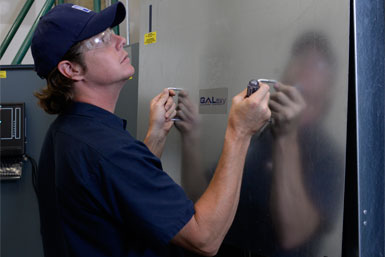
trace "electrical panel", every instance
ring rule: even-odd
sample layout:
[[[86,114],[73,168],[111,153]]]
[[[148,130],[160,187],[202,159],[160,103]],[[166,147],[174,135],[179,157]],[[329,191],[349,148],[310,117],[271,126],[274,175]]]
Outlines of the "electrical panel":
[[[0,103],[0,135],[1,139],[0,156],[1,161],[0,168],[0,180],[9,179],[17,179],[21,177],[23,161],[25,156],[25,103]]]

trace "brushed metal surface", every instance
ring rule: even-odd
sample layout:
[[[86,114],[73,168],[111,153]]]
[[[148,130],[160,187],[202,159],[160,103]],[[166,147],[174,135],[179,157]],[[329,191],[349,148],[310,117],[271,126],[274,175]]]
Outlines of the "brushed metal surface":
[[[164,88],[175,87],[186,89],[197,109],[200,105],[199,91],[218,88],[228,88],[228,109],[226,114],[199,114],[199,139],[196,146],[196,155],[184,156],[179,132],[176,128],[170,132],[162,158],[163,168],[175,181],[183,186],[193,199],[198,198],[208,184],[221,152],[231,98],[246,87],[251,79],[267,78],[277,80],[289,86],[296,96],[287,104],[282,104],[283,112],[303,104],[289,128],[296,135],[295,140],[281,144],[285,134],[285,124],[273,122],[261,135],[252,139],[245,165],[240,203],[235,220],[225,240],[221,255],[226,256],[226,248],[244,254],[258,254],[262,256],[318,256],[339,257],[341,253],[347,107],[349,35],[349,1],[319,1],[301,0],[289,1],[213,0],[209,1],[165,0],[160,1],[146,0],[141,2],[141,19],[140,66],[138,110],[138,138],[143,139],[147,130],[150,100]],[[144,34],[148,32],[148,5],[152,5],[152,31],[157,31],[157,43],[143,45]],[[198,160],[193,170],[188,161],[191,157]]]

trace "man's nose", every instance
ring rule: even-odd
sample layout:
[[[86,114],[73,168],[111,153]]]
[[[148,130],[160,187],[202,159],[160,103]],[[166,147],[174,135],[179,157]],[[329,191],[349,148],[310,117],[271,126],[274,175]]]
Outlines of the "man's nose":
[[[124,45],[126,45],[126,39],[123,37],[119,35],[113,35],[116,36],[117,40],[117,49],[119,49],[123,48]]]

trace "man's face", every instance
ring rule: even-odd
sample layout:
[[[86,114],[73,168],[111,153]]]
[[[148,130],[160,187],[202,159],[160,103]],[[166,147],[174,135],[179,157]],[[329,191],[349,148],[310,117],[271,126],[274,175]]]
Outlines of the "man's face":
[[[292,60],[287,71],[285,80],[290,83],[296,86],[301,93],[307,104],[307,107],[303,114],[302,121],[305,126],[313,123],[323,117],[327,108],[330,91],[332,88],[332,67],[318,51],[312,50],[314,51],[308,51]]]
[[[131,63],[127,53],[123,48],[126,42],[126,41],[123,37],[114,34],[112,30],[108,29],[107,30],[83,42],[82,48],[84,60],[87,70],[84,77],[87,82],[99,85],[111,85],[117,83],[121,84],[134,74],[135,70]]]

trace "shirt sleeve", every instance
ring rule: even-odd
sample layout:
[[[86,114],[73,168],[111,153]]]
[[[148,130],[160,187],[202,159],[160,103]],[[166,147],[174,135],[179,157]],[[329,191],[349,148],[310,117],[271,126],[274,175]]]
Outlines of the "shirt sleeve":
[[[137,141],[136,142],[126,146],[114,152],[109,157],[100,159],[98,175],[100,174],[99,181],[103,191],[103,196],[108,206],[109,212],[131,232],[150,240],[154,239],[166,244],[178,233],[191,218],[194,213],[194,207],[192,201],[188,199],[183,189],[170,178],[167,173],[163,171],[160,160],[150,152],[146,146]]]

